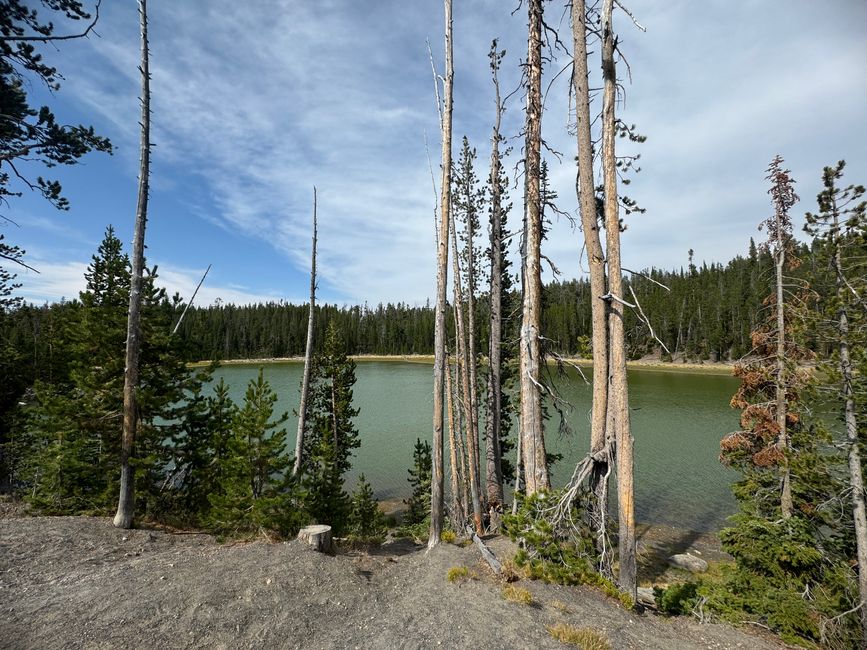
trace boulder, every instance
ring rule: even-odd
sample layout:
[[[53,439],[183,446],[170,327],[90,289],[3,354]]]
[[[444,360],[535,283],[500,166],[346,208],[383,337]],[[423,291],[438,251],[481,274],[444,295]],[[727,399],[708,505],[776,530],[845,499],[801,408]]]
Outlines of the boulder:
[[[687,553],[683,554],[675,554],[669,558],[669,565],[695,573],[701,573],[707,571],[708,567],[708,563],[704,560]]]

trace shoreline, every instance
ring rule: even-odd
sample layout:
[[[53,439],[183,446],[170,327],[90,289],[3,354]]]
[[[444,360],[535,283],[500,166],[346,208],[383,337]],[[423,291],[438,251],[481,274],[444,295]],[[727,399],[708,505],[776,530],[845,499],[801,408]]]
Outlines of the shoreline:
[[[666,362],[655,359],[640,359],[627,362],[627,368],[648,371],[704,374],[723,375],[731,375],[735,364],[730,362],[706,362],[702,363],[686,362]],[[425,364],[432,364],[434,360],[434,355],[420,355],[349,355],[355,362],[399,362]],[[304,357],[275,357],[252,359],[236,359],[217,361],[221,366],[240,365],[263,365],[297,363],[303,363]],[[583,368],[593,367],[591,359],[575,358],[563,358],[564,363],[577,365]],[[207,360],[187,363],[188,367],[204,367],[214,362]],[[552,359],[547,363],[555,363]]]

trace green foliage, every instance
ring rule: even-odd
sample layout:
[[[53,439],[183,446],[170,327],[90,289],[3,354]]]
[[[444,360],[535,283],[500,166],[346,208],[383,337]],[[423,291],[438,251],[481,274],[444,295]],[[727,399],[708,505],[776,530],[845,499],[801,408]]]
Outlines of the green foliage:
[[[699,584],[695,582],[686,582],[682,583],[673,584],[664,589],[658,587],[654,587],[654,594],[657,605],[660,611],[670,615],[687,615],[691,613],[698,599],[697,592]]]
[[[523,568],[528,577],[555,584],[568,585],[588,585],[598,587],[607,595],[618,600],[628,609],[635,605],[627,594],[621,594],[614,583],[596,571],[596,553],[591,531],[581,523],[579,530],[555,530],[548,518],[548,514],[559,498],[559,493],[542,491],[527,497],[518,494],[519,506],[516,514],[506,514],[503,519],[504,532],[513,540],[520,543],[522,547],[515,556],[516,565]],[[576,508],[572,514],[572,522],[583,522],[583,514]]]
[[[362,473],[358,478],[358,483],[352,497],[352,503],[350,517],[350,531],[353,536],[363,540],[378,540],[384,536],[387,528],[384,516],[377,502],[374,498],[372,488]]]
[[[38,508],[57,513],[109,513],[117,503],[126,321],[130,281],[129,260],[110,226],[86,273],[87,289],[79,295],[81,302],[67,309],[53,333],[62,361],[48,366],[49,373],[34,385],[35,404],[27,409],[15,448],[16,485]],[[143,291],[138,430],[135,453],[137,512],[143,516],[155,516],[164,508],[167,470],[171,462],[171,442],[186,423],[195,431],[194,420],[203,418],[199,403],[185,399],[199,392],[209,371],[198,373],[185,368],[183,341],[170,335],[171,321],[180,305],[178,300],[170,302],[162,289],[155,287],[156,269],[147,270]]]
[[[62,196],[60,182],[34,175],[31,165],[49,168],[59,165],[72,165],[91,150],[111,152],[112,148],[108,140],[97,135],[92,127],[67,125],[57,119],[49,106],[32,106],[28,92],[33,86],[45,84],[51,92],[59,91],[61,74],[45,62],[32,40],[7,40],[22,37],[51,37],[55,29],[54,21],[60,19],[67,27],[90,22],[91,17],[78,0],[55,0],[40,3],[52,14],[47,22],[32,7],[33,3],[16,0],[1,0],[0,5],[0,33],[7,38],[0,39],[0,151],[4,151],[4,162],[16,167],[0,166],[0,202],[6,203],[12,197],[20,196],[22,192],[10,185],[14,177],[24,188],[36,191],[59,209],[68,209],[68,200]]]
[[[408,507],[403,517],[403,524],[411,526],[425,522],[430,516],[431,501],[430,497],[432,473],[431,443],[426,440],[417,439],[413,456],[413,468],[408,470],[409,476],[408,480],[412,488],[411,497],[405,501]]]
[[[333,323],[326,333],[323,350],[315,355],[311,371],[311,381],[304,437],[303,473],[307,492],[307,506],[313,521],[331,525],[337,535],[343,534],[348,526],[351,512],[351,500],[344,488],[344,475],[350,469],[353,450],[360,446],[359,434],[352,420],[360,413],[352,404],[355,375],[355,362],[347,357],[344,341]]]
[[[246,392],[243,406],[237,410],[232,421],[232,434],[227,443],[227,453],[218,459],[221,475],[220,492],[210,494],[211,508],[208,519],[211,528],[222,534],[237,535],[261,531],[274,532],[283,536],[293,535],[307,520],[300,506],[301,496],[298,485],[285,474],[290,461],[285,451],[286,429],[280,428],[289,416],[285,413],[273,420],[273,408],[277,398],[260,367],[257,378],[249,382]]]

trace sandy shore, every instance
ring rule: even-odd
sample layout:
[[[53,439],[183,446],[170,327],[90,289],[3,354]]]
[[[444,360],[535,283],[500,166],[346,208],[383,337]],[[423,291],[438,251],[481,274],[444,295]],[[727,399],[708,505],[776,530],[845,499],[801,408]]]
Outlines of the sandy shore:
[[[655,359],[642,359],[627,362],[628,367],[635,369],[668,372],[680,372],[706,374],[731,375],[734,364],[726,362],[705,362],[701,363],[665,362]],[[400,362],[426,364],[432,364],[434,360],[433,355],[350,355],[356,362]],[[303,362],[303,357],[285,357],[281,358],[238,359],[219,361],[220,365],[259,365]],[[574,358],[568,358],[563,361],[583,367],[591,367],[592,363],[590,359]],[[193,367],[202,367],[208,365],[212,361],[199,361],[188,364]],[[552,359],[548,363],[555,363]]]

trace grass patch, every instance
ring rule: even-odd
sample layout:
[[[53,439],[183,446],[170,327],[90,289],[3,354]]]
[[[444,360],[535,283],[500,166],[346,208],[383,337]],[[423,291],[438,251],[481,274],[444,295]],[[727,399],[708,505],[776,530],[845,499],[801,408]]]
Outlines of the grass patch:
[[[525,588],[510,584],[503,588],[503,596],[507,601],[523,605],[531,605],[533,602],[532,594]]]
[[[571,613],[572,609],[564,602],[559,600],[554,600],[549,603],[550,607],[562,613]]]
[[[451,567],[447,573],[447,580],[452,583],[461,583],[471,579],[475,579],[476,577],[475,573],[465,566]]]
[[[574,626],[562,623],[547,627],[550,635],[556,640],[566,645],[570,645],[585,650],[611,650],[611,646],[606,636],[600,632],[588,627],[579,628]]]
[[[441,534],[440,538],[442,542],[449,543],[453,543],[457,540],[457,536],[455,532],[451,530],[444,530]]]

